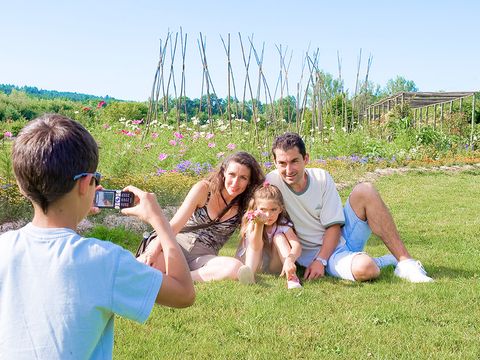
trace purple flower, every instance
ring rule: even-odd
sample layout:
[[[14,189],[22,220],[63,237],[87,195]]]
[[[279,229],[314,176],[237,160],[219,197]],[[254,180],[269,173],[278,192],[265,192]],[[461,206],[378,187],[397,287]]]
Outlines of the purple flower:
[[[228,148],[226,149],[233,150],[236,148],[236,144],[233,143],[229,143],[226,147]]]
[[[161,161],[165,160],[168,156],[168,154],[164,153],[160,153],[158,157],[159,160]]]
[[[174,132],[174,136],[178,139],[182,139],[185,137],[179,132]]]
[[[188,170],[192,164],[191,161],[187,160],[183,160],[185,161],[181,161],[176,167],[176,170],[180,172],[184,172]]]
[[[207,133],[205,137],[207,140],[213,138],[214,136],[214,134],[212,133]]]
[[[160,175],[168,171],[161,168],[158,168],[157,171],[157,175]]]
[[[154,140],[155,139],[158,138],[159,134],[157,132],[153,132],[151,136]]]
[[[267,169],[272,167],[273,165],[273,163],[271,162],[265,162],[264,165],[265,169],[266,167]]]
[[[263,152],[262,151],[261,155],[266,157],[270,155],[269,152],[265,152],[267,151]]]
[[[208,147],[211,148],[215,147],[217,145],[214,143],[208,143]]]

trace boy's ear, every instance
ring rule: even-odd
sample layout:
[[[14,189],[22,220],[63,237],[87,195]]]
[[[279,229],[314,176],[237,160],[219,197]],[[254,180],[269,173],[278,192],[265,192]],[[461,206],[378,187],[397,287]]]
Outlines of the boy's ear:
[[[308,152],[305,156],[304,161],[306,165],[309,161],[309,155]]]
[[[92,180],[90,176],[86,176],[79,178],[77,181],[78,190],[80,195],[85,195],[88,191],[91,181]]]

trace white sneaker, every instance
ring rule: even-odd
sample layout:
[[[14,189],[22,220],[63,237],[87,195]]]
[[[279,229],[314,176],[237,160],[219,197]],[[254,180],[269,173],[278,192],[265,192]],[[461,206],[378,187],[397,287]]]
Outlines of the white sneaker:
[[[295,289],[302,288],[302,286],[299,279],[296,275],[294,275],[289,279],[287,281],[287,288],[290,289]]]
[[[239,269],[237,273],[237,277],[240,283],[245,285],[254,284],[255,282],[254,274],[250,267],[246,265],[242,265]]]
[[[395,267],[398,263],[397,259],[391,254],[387,254],[380,257],[373,258],[373,259],[379,268],[381,269],[387,266],[394,265]]]
[[[406,259],[408,260],[403,260],[398,263],[394,271],[394,274],[399,277],[414,283],[429,282],[433,282],[434,280],[428,276],[425,270],[420,262],[413,259]]]

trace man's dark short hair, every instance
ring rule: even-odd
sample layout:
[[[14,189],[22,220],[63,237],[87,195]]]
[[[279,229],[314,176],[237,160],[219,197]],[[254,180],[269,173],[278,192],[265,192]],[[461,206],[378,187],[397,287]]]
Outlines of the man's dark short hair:
[[[272,147],[272,151],[274,159],[276,159],[275,149],[280,149],[283,151],[287,151],[296,147],[297,147],[304,160],[306,156],[306,147],[304,142],[300,136],[296,133],[291,132],[287,132],[282,135],[278,136],[274,141]]]
[[[28,123],[25,127],[24,127],[15,141],[12,150],[13,168],[18,183],[21,190],[26,197],[41,207],[44,213],[47,213],[48,206],[72,190],[75,184],[73,177],[78,174],[85,172],[95,172],[98,164],[98,147],[92,136],[80,123],[58,114],[46,114]]]

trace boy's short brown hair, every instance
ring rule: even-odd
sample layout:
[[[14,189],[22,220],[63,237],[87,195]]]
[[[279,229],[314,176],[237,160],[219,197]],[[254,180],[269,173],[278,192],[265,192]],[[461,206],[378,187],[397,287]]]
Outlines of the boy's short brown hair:
[[[12,149],[13,169],[19,186],[24,195],[31,201],[39,205],[46,214],[50,204],[54,202],[72,190],[75,184],[73,177],[78,174],[85,172],[95,172],[98,164],[98,147],[92,136],[80,123],[58,114],[46,114],[28,123],[25,127],[24,127],[15,141]]]

